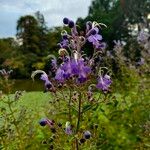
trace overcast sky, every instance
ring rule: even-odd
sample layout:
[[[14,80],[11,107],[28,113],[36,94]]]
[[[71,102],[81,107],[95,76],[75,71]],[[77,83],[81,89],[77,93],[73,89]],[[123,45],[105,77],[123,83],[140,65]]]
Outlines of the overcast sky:
[[[0,38],[4,37],[15,36],[16,32],[16,23],[19,17],[23,15],[32,14],[37,11],[39,11],[43,14],[44,14],[46,22],[49,27],[55,26],[62,25],[62,20],[65,16],[66,17],[73,19],[74,21],[79,17],[86,17],[88,13],[88,9],[90,5],[92,0],[0,0]]]

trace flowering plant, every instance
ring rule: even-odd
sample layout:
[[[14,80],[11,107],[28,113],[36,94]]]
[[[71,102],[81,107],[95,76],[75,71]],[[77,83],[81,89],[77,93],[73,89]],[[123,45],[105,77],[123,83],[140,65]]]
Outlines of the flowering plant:
[[[60,56],[58,61],[54,55],[49,55],[50,58],[52,58],[51,63],[51,76],[45,72],[41,70],[37,70],[32,73],[31,78],[32,76],[33,80],[36,74],[41,73],[40,79],[44,81],[45,91],[50,91],[52,97],[50,103],[53,104],[50,109],[51,119],[49,117],[40,120],[40,125],[44,126],[48,125],[53,133],[59,138],[66,133],[66,137],[70,139],[69,142],[73,149],[79,149],[79,145],[83,143],[87,144],[90,139],[95,136],[94,131],[90,129],[90,120],[92,117],[93,110],[102,102],[101,97],[102,93],[106,95],[109,91],[109,88],[112,82],[110,76],[109,72],[107,68],[101,65],[99,61],[97,61],[99,57],[106,45],[103,41],[102,34],[101,36],[99,32],[104,24],[90,21],[86,23],[86,30],[84,35],[79,33],[77,28],[78,26],[71,20],[67,18],[63,18],[63,23],[71,29],[70,34],[65,30],[61,31],[62,39],[59,44],[60,48],[58,52]],[[93,55],[88,57],[84,52],[84,45],[88,42],[92,44],[94,50]],[[61,116],[62,120],[58,120],[56,116]],[[97,128],[98,125],[95,122],[94,126]],[[55,111],[59,109],[60,114]],[[52,119],[54,115],[56,119]],[[105,100],[105,95],[104,99]]]

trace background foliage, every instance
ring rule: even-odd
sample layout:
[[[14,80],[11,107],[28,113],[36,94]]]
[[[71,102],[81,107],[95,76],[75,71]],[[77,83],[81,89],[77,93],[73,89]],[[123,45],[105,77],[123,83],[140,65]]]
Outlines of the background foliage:
[[[46,66],[47,62],[45,56],[49,54],[56,53],[57,49],[58,49],[57,45],[60,39],[60,32],[62,27],[49,28],[46,24],[44,17],[40,12],[36,12],[34,15],[30,15],[22,16],[18,19],[16,27],[16,38],[10,38],[0,39],[0,68],[10,68],[15,70],[12,78],[28,78],[33,70],[37,69],[41,69],[45,68],[47,71],[49,66]],[[88,16],[85,18],[78,18],[77,22],[80,25],[79,30],[83,33],[83,27],[86,21],[95,21],[103,23],[107,25],[107,28],[103,28],[102,33],[104,40],[108,45],[107,50],[112,50],[114,46],[113,40],[123,40],[128,43],[127,47],[133,46],[134,51],[129,51],[129,48],[124,49],[125,54],[129,60],[131,55],[133,56],[132,60],[136,61],[140,58],[141,54],[140,49],[141,49],[138,45],[135,38],[139,32],[144,28],[149,30],[150,24],[150,19],[147,18],[149,13],[150,2],[147,0],[141,0],[143,1],[137,0],[93,0],[89,9]],[[91,53],[90,49],[90,45],[84,48],[86,49],[87,53]]]

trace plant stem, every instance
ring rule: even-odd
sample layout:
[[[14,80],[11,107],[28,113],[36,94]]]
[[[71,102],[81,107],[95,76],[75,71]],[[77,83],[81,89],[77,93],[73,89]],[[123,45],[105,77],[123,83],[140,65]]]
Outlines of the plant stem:
[[[77,135],[79,128],[80,124],[81,112],[81,102],[82,96],[80,91],[79,93],[79,97],[78,110],[78,116],[77,120],[78,118],[77,122],[76,131],[76,135]],[[78,139],[76,137],[76,150],[79,150]]]
[[[69,113],[68,111],[69,115],[69,119],[70,123],[72,122],[71,113],[71,95],[72,97],[71,88],[70,90],[69,103],[68,102],[69,107],[68,105],[69,109]]]
[[[77,137],[75,143],[76,141],[76,150],[79,150],[78,140]]]

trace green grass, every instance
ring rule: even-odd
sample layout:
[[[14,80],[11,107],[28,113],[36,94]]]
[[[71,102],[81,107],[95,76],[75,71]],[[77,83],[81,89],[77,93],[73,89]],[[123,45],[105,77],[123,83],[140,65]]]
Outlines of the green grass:
[[[91,122],[97,122],[99,126],[99,139],[100,143],[96,142],[99,144],[99,148],[103,150],[108,149],[112,149],[117,150],[122,149],[122,150],[126,149],[145,148],[149,147],[148,137],[149,136],[145,135],[146,129],[140,127],[140,125],[144,127],[147,123],[149,106],[149,90],[145,84],[146,88],[142,89],[137,86],[133,87],[129,90],[125,90],[121,88],[114,89],[113,93],[108,98],[110,101],[110,103],[101,103],[97,110],[96,110],[92,114]],[[21,114],[22,119],[19,123],[20,132],[22,133],[22,139],[19,141],[23,141],[23,145],[22,149],[32,150],[37,149],[41,149],[46,150],[48,145],[42,145],[41,142],[46,139],[49,139],[52,135],[51,131],[46,127],[41,127],[38,122],[42,118],[46,117],[50,119],[54,119],[56,122],[63,119],[57,115],[57,118],[53,118],[52,113],[48,113],[52,108],[52,103],[49,103],[50,100],[52,100],[51,93],[47,92],[48,93],[38,92],[25,92],[22,97],[18,101],[18,102],[12,105],[12,109],[16,109],[15,113],[17,118]],[[15,149],[18,144],[19,139],[6,139],[7,148],[11,150]],[[25,115],[20,113],[23,107],[26,110]],[[0,102],[0,106],[6,106]],[[101,144],[106,142],[105,141],[110,141],[103,145]],[[66,136],[64,133],[63,137],[65,140]],[[56,113],[60,110],[55,109]],[[14,94],[9,97],[13,98]],[[60,144],[68,144],[63,142]],[[67,121],[64,118],[63,122]],[[28,135],[29,132],[32,135]],[[85,120],[88,118],[86,116]],[[86,125],[89,126],[89,124]]]
[[[27,109],[32,111],[38,114],[40,114],[41,117],[44,114],[41,112],[44,112],[44,108],[48,105],[50,98],[51,98],[50,93],[36,92],[24,92],[23,94],[17,102],[13,105],[12,105],[13,107],[11,108],[16,108],[18,109],[22,107],[28,108]],[[7,105],[2,102],[0,104],[0,106],[6,107],[5,106]],[[14,94],[11,94],[10,97],[10,99],[14,99]]]
[[[50,97],[51,99],[50,93],[36,92],[26,92],[26,94],[25,92],[19,101],[18,106],[23,106],[27,108],[29,110],[34,113],[36,118],[35,119],[36,122],[41,118],[45,117],[45,109],[46,107],[49,103]]]
[[[21,101],[17,104],[23,105],[31,109],[36,110],[38,109],[41,110],[41,108],[45,106],[49,101],[51,97],[50,94],[51,93],[36,92],[25,92],[19,101]]]

